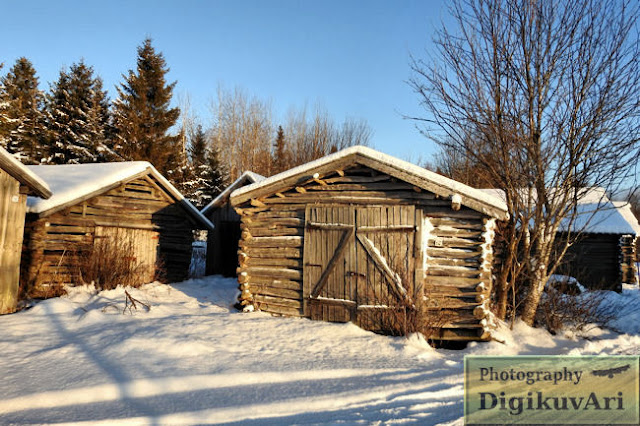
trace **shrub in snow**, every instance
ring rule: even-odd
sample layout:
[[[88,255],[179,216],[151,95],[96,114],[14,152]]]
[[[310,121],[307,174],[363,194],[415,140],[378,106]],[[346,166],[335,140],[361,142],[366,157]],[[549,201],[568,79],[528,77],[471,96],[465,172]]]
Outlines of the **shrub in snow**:
[[[426,298],[419,289],[411,288],[406,284],[412,282],[411,276],[412,272],[408,264],[408,259],[399,248],[397,252],[393,252],[385,259],[391,270],[396,272],[394,282],[388,285],[387,291],[383,294],[376,293],[367,295],[367,300],[375,300],[375,304],[362,306],[364,310],[359,313],[361,323],[378,325],[378,333],[395,336],[411,336],[417,333],[423,335],[430,343],[434,343],[430,338],[437,335],[442,327],[453,320],[454,311],[447,304],[446,298]]]
[[[118,285],[133,287],[138,287],[148,281],[148,277],[153,276],[158,277],[163,270],[158,264],[150,265],[138,260],[134,240],[123,235],[116,234],[108,238],[97,240],[90,246],[76,253],[77,259],[77,275],[81,284],[93,284],[97,289],[106,290],[115,289]]]
[[[574,331],[583,331],[590,325],[595,324],[606,326],[616,315],[615,310],[603,309],[602,302],[606,291],[588,291],[573,277],[558,275],[552,275],[547,283],[539,305],[536,317],[537,324],[544,326],[548,331],[554,334],[563,329],[568,329]]]

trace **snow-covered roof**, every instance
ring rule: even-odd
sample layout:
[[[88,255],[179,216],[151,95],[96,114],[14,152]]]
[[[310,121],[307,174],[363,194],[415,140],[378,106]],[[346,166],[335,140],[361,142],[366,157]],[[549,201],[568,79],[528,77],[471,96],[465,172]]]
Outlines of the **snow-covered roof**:
[[[232,203],[236,205],[255,197],[260,197],[276,192],[282,188],[297,184],[307,180],[316,173],[328,173],[336,168],[349,164],[360,164],[385,173],[443,197],[451,197],[457,194],[461,197],[462,205],[501,219],[508,217],[506,204],[502,200],[484,192],[425,169],[416,165],[364,146],[353,146],[270,177],[256,183],[235,190],[231,195]]]
[[[609,200],[607,196],[605,188],[595,187],[590,188],[583,188],[579,196],[577,208],[577,213],[571,225],[568,218],[563,220],[560,225],[560,231],[567,231],[570,225],[572,232],[582,232],[600,234],[623,234],[640,235],[640,226],[637,220],[631,211],[629,203]],[[482,189],[482,191],[505,200],[505,194],[503,190],[489,188],[491,189]]]
[[[631,204],[626,201],[612,201],[618,212],[629,224],[634,231],[636,236],[640,236],[640,222],[633,213],[631,209]]]
[[[229,197],[232,192],[240,187],[248,185],[254,183],[263,181],[265,177],[251,171],[246,171],[232,183],[222,192],[200,211],[202,214],[206,214],[208,212],[212,209],[224,204]]]
[[[213,225],[165,178],[147,161],[133,161],[131,162],[122,162],[58,165],[46,165],[26,166],[30,171],[47,183],[52,190],[53,194],[47,201],[31,196],[27,198],[27,212],[41,215],[49,214],[71,205],[108,191],[126,182],[147,174],[153,177],[166,192],[177,201],[181,203],[190,214],[209,229],[213,229]]]
[[[582,232],[600,234],[625,234],[638,235],[638,231],[634,226],[622,212],[624,208],[616,206],[616,203],[606,200],[606,201],[591,203],[579,203],[577,207],[577,213],[572,228],[573,232]],[[560,231],[567,231],[569,219],[565,219],[561,224]]]
[[[11,176],[29,189],[29,193],[44,198],[48,198],[52,195],[51,190],[47,184],[39,177],[31,171],[24,165],[4,149],[0,147],[0,168],[5,171]]]

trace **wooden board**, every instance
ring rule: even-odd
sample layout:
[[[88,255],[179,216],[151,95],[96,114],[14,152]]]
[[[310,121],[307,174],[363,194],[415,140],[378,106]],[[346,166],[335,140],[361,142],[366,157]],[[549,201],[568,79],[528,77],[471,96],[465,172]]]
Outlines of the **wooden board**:
[[[353,320],[364,328],[379,330],[381,325],[371,319],[371,315],[360,307],[372,307],[377,308],[396,307],[410,297],[413,286],[413,276],[414,206],[385,206],[361,208],[355,207],[329,207],[308,207],[307,212],[307,225],[305,229],[304,288],[303,296],[308,303],[304,313],[313,319],[340,322]],[[379,312],[375,315],[385,315]]]
[[[14,312],[17,303],[20,267],[20,260],[25,217],[26,201],[26,195],[20,193],[20,183],[0,168],[0,314]]]

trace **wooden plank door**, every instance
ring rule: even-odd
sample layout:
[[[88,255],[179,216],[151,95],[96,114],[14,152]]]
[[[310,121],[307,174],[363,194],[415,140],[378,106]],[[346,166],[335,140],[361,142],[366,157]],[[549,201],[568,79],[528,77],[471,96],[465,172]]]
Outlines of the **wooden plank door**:
[[[365,208],[343,207],[307,207],[305,228],[303,295],[305,303],[305,315],[314,319],[339,322],[354,321],[366,329],[379,330],[383,316],[390,310],[396,310],[412,297],[414,262],[413,250],[415,231],[415,210],[413,206],[382,206]]]
[[[345,322],[350,321],[355,310],[355,284],[350,280],[345,278],[353,252],[355,231],[355,213],[353,207],[308,207],[306,211],[306,222],[304,252],[304,271],[303,284],[304,314],[313,319],[337,322]]]
[[[95,226],[95,240],[94,244],[109,244],[117,250],[128,255],[133,264],[141,284],[151,282],[155,279],[156,268],[158,253],[159,233],[153,230]]]
[[[356,323],[363,328],[376,331],[384,329],[403,306],[411,305],[413,294],[415,261],[413,248],[415,236],[415,206],[381,206],[356,209],[356,220],[355,275],[359,277],[356,296],[357,310]]]

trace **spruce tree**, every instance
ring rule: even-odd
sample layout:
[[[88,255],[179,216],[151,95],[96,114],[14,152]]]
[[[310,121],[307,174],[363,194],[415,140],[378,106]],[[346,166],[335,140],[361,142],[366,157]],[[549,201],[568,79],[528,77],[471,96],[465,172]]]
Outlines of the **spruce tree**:
[[[190,139],[190,144],[188,150],[191,163],[195,166],[199,166],[205,164],[207,160],[207,142],[205,133],[201,125],[197,125],[196,129]]]
[[[206,161],[204,165],[200,166],[202,171],[200,175],[204,181],[204,185],[201,192],[201,202],[203,206],[207,204],[223,191],[227,185],[228,173],[227,169],[221,161],[219,150],[211,144],[207,150]]]
[[[61,70],[58,79],[51,87],[51,91],[47,98],[47,116],[49,128],[49,151],[46,163],[57,164],[68,164],[98,162],[111,160],[115,157],[108,147],[109,123],[108,99],[106,92],[102,88],[102,82],[100,78],[94,76],[93,68],[81,61],[71,66],[69,71]]]
[[[203,208],[207,204],[224,189],[226,181],[224,169],[220,162],[218,151],[212,147],[207,147],[207,135],[199,124],[190,136],[190,141],[188,149],[189,155],[188,178],[181,185],[184,194],[188,198],[199,208]]]
[[[287,169],[289,161],[286,149],[286,142],[284,132],[282,126],[278,126],[277,134],[275,144],[273,164],[274,164],[274,173],[279,173]]]
[[[35,69],[28,59],[20,57],[6,75],[0,78],[0,135],[0,145],[13,154],[26,164],[39,164],[43,156],[43,149],[42,145],[46,132],[43,108],[43,94],[38,88],[38,80]]]
[[[151,39],[147,38],[137,50],[138,54],[136,71],[130,70],[118,88],[118,97],[114,103],[113,111],[118,150],[127,160],[143,160],[150,161],[161,173],[166,174],[177,167],[176,161],[180,158],[175,153],[178,148],[179,136],[168,134],[169,129],[176,123],[180,113],[179,108],[170,108],[171,98],[176,82],[167,84],[165,76],[169,69],[162,54],[156,52],[151,43]]]

